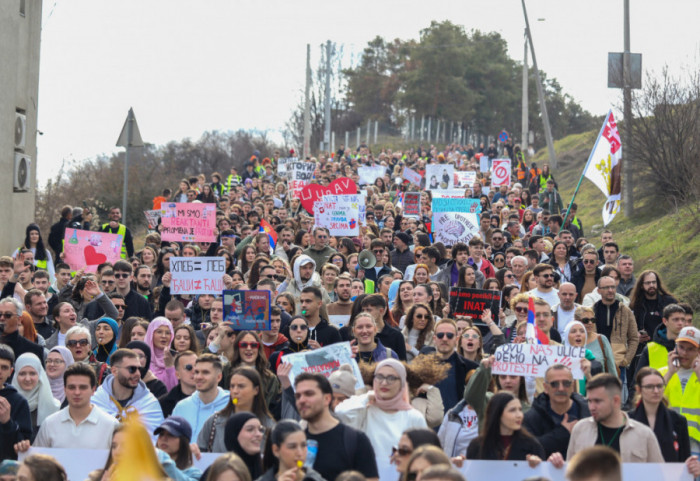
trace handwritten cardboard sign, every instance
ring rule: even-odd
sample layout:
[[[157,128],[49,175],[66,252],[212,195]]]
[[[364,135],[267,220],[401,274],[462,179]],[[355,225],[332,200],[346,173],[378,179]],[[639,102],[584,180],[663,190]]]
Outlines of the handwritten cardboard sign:
[[[477,176],[475,171],[455,171],[454,175],[455,177],[455,187],[471,187],[476,180]]]
[[[149,230],[156,230],[158,223],[160,218],[161,210],[144,210],[144,214],[147,220]]]
[[[163,203],[161,210],[161,220],[162,226],[161,237],[163,241],[186,242],[212,242],[216,241],[216,204],[192,203]]]
[[[413,184],[417,186],[421,186],[422,177],[419,173],[407,167],[403,168],[403,178]]]
[[[313,179],[316,166],[315,162],[298,161],[296,162],[290,162],[286,163],[288,186],[288,190],[294,198],[300,198],[300,194],[303,188],[310,183]]]
[[[491,310],[492,317],[496,320],[500,310],[501,292],[488,290],[453,287],[450,290],[450,296],[449,300],[451,311],[454,315],[466,315],[479,320],[483,311],[487,308]]]
[[[277,171],[278,175],[282,176],[286,176],[287,172],[287,164],[294,162],[298,162],[298,158],[296,157],[290,157],[288,158],[281,158],[277,160]]]
[[[172,257],[170,260],[170,271],[172,276],[171,285],[171,294],[220,294],[225,288],[223,281],[223,277],[225,274],[225,258],[221,257]]]
[[[468,243],[471,238],[479,233],[479,220],[477,214],[448,212],[433,213],[433,220],[432,227],[435,242],[441,242],[446,246],[452,246],[458,242]]]
[[[404,194],[403,207],[403,213],[404,217],[410,218],[414,218],[419,219],[421,216],[421,192],[407,192]]]
[[[310,214],[314,215],[314,202],[320,201],[324,195],[334,195],[357,194],[357,186],[353,180],[349,178],[343,177],[335,180],[327,186],[322,186],[318,184],[308,184],[301,190],[300,194],[301,204]]]
[[[360,185],[369,184],[373,184],[377,178],[383,177],[386,172],[386,167],[381,166],[364,166],[358,167],[358,173]]]
[[[323,201],[332,202],[344,202],[349,203],[352,209],[357,209],[359,213],[358,219],[361,224],[364,224],[366,220],[366,195],[362,195],[362,191],[356,194],[325,195],[322,198]]]
[[[64,260],[70,267],[72,271],[77,271],[84,267],[85,272],[96,272],[98,265],[107,262],[114,263],[120,260],[123,236],[117,234],[113,234],[89,231],[67,228],[65,232],[64,243]]]
[[[289,354],[282,356],[282,362],[290,363],[293,366],[289,375],[291,384],[294,385],[294,378],[304,372],[319,373],[327,377],[333,372],[337,370],[343,364],[348,364],[352,366],[356,382],[355,388],[360,389],[364,388],[364,383],[358,365],[353,356],[349,341],[330,345],[309,351]]]
[[[494,355],[495,359],[492,365],[492,374],[505,374],[523,376],[544,377],[547,368],[555,364],[562,364],[571,368],[574,379],[582,379],[584,375],[581,369],[581,361],[585,356],[585,347],[575,347],[559,345],[531,344],[522,343],[514,344],[499,345]]]
[[[270,302],[271,300],[270,291],[244,290],[223,290],[224,304],[224,321],[234,323],[233,330],[270,330]]]
[[[444,197],[442,198],[435,198],[432,200],[431,209],[433,213],[444,212],[479,213],[481,212],[480,199]]]

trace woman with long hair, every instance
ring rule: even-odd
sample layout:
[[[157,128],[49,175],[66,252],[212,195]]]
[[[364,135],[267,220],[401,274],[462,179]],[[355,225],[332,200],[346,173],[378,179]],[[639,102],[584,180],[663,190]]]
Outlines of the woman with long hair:
[[[68,481],[68,476],[63,466],[52,456],[45,454],[33,454],[24,458],[17,470],[17,477],[9,476],[10,479],[15,479],[23,481]],[[7,478],[11,471],[7,472],[3,471],[2,478]]]
[[[28,249],[32,251],[34,259],[34,264],[37,268],[42,269],[48,272],[51,280],[55,279],[55,273],[54,262],[51,254],[44,244],[39,226],[35,223],[31,223],[26,227],[25,234],[25,238],[22,246],[15,251],[12,258],[17,258],[17,256],[21,254],[22,249]]]
[[[433,346],[433,331],[435,323],[435,319],[431,309],[427,304],[419,303],[411,306],[406,315],[404,323],[403,333],[406,343],[407,360],[410,361],[419,355],[420,351],[424,346]]]
[[[54,320],[55,330],[51,336],[46,341],[46,347],[49,349],[59,345],[65,345],[65,337],[68,331],[78,323],[78,317],[72,303],[68,302],[59,302],[53,309],[52,315]]]
[[[60,402],[53,397],[51,386],[48,378],[40,360],[34,353],[25,353],[17,357],[14,367],[16,373],[11,382],[11,384],[17,391],[22,396],[27,400],[29,407],[29,411],[32,424],[32,428],[31,443],[35,438],[40,426],[47,417],[59,410],[60,406]]]
[[[252,413],[263,426],[274,427],[274,420],[268,408],[263,389],[262,381],[259,374],[255,369],[248,367],[240,367],[233,370],[228,380],[230,397],[231,401],[225,407],[208,418],[203,425],[197,439],[198,447],[204,452],[226,452],[225,434],[224,430],[227,422],[230,418],[240,413]]]
[[[265,356],[265,352],[259,335],[253,331],[239,331],[235,339],[233,355],[230,363],[224,369],[223,387],[226,389],[231,378],[230,373],[238,367],[250,367],[256,370],[261,377],[262,381],[264,398],[267,402],[270,411],[274,412],[279,403],[281,391],[279,379],[269,368],[269,364],[268,360]]]
[[[411,454],[420,447],[427,445],[442,448],[439,438],[433,430],[421,428],[413,428],[404,431],[396,445],[392,446],[392,451],[391,462],[396,465],[396,470],[400,473],[404,472],[408,464]]]
[[[254,290],[260,280],[260,271],[262,267],[268,266],[270,261],[266,256],[258,255],[251,266],[249,271],[247,275],[247,284],[249,289]]]
[[[252,265],[256,258],[256,251],[253,245],[249,244],[242,249],[239,255],[237,265],[237,269],[245,276],[249,271]]]
[[[341,274],[348,272],[347,260],[344,254],[338,252],[331,255],[328,261],[330,264],[335,265],[339,269]]]
[[[467,459],[496,460],[527,460],[532,463],[545,457],[545,453],[540,443],[521,426],[524,417],[520,401],[511,392],[499,392],[493,396],[487,405],[483,427],[479,436],[470,442],[467,452]]]
[[[174,359],[170,349],[174,334],[171,322],[166,317],[156,317],[149,325],[144,342],[148,345],[151,350],[151,370],[156,377],[163,382],[168,390],[176,386],[179,382],[176,376],[173,364]]]
[[[432,466],[439,465],[445,465],[450,466],[451,462],[449,458],[442,449],[432,445],[422,445],[412,453],[406,465],[405,471],[402,474],[400,481],[415,481],[420,480],[421,473]]]
[[[572,267],[570,263],[569,252],[567,245],[562,241],[556,241],[553,247],[551,256],[548,263],[554,267],[555,274],[559,274],[560,283],[571,282],[572,276],[573,276]]]
[[[526,233],[530,232],[530,228],[532,225],[537,223],[536,220],[535,215],[530,209],[524,209],[523,213],[521,225]],[[523,198],[523,205],[528,205]]]
[[[68,301],[73,305],[79,321],[85,319],[85,312],[88,304],[94,300],[102,309],[105,316],[113,319],[117,319],[119,314],[116,308],[107,295],[102,292],[94,277],[86,274],[76,281],[77,277],[75,278],[64,287],[59,294],[59,302]]]
[[[202,476],[201,481],[252,481],[250,473],[244,461],[237,455],[233,453],[225,453],[217,458]]]
[[[536,280],[535,276],[534,276],[532,271],[527,271],[522,277],[521,282],[520,293],[527,293],[537,287]]]
[[[472,265],[468,264],[460,267],[458,275],[458,283],[457,287],[476,289],[478,289],[477,285],[476,274],[476,268]]]
[[[162,278],[165,273],[170,272],[170,258],[176,255],[175,250],[171,247],[165,247],[160,250],[157,259],[155,273],[154,271],[152,285],[158,286],[162,284]]]
[[[118,348],[125,348],[128,343],[135,340],[143,341],[145,338],[149,324],[145,319],[133,316],[128,318],[124,321],[120,330],[120,335]]]
[[[597,360],[601,361],[604,372],[619,376],[615,362],[614,355],[611,345],[607,337],[597,334],[596,317],[593,308],[589,307],[579,307],[575,309],[574,320],[581,323],[585,327],[587,342],[585,346],[593,355]]]
[[[427,284],[430,279],[430,275],[428,266],[424,264],[419,264],[415,267],[412,279],[414,286],[421,284]]]
[[[294,296],[290,293],[284,292],[277,295],[275,299],[275,304],[281,308],[285,312],[291,316],[294,316],[296,308]]]
[[[498,290],[502,290],[504,286],[515,281],[515,277],[510,268],[501,268],[496,272],[496,276],[495,278],[498,282]],[[487,288],[482,286],[482,289],[487,289]]]
[[[308,346],[308,340],[309,328],[307,319],[302,316],[294,316],[291,320],[289,326],[289,341],[286,347],[275,352],[270,356],[269,361],[272,370],[276,373],[284,355],[299,352],[310,350]]]
[[[352,325],[352,331],[355,342],[352,346],[352,351],[355,358],[358,362],[375,363],[390,358],[398,359],[397,353],[390,349],[385,347],[377,337],[377,328],[376,321],[369,313],[363,312],[356,316]]]
[[[193,457],[190,445],[190,439],[192,432],[192,428],[187,420],[179,416],[170,416],[154,431],[154,435],[158,436],[156,443],[156,447],[169,456],[177,468],[186,477],[194,481],[200,479],[202,475],[202,471],[193,465]]]
[[[399,320],[405,316],[413,304],[413,292],[414,286],[412,281],[406,280],[401,280],[398,286],[398,293],[392,309],[392,317]]]
[[[310,467],[303,467],[307,457],[307,440],[305,432],[299,423],[293,420],[286,419],[280,421],[271,431],[267,438],[263,461],[265,473],[260,477],[258,481],[295,481],[323,481],[322,476]]]
[[[146,265],[151,268],[152,272],[156,271],[158,256],[155,248],[147,244],[140,252],[139,257],[141,265]]]
[[[191,351],[197,354],[200,352],[199,344],[194,330],[190,324],[183,324],[174,329],[174,337],[172,347],[176,352]]]
[[[201,193],[198,194],[197,199],[203,203],[218,204],[218,203],[210,184],[203,184]]]
[[[573,347],[584,348],[584,359],[580,360],[581,365],[581,369],[584,374],[584,378],[575,382],[575,391],[585,396],[587,381],[593,376],[599,373],[603,372],[602,364],[597,360],[591,351],[585,348],[587,341],[587,336],[586,329],[582,323],[573,319],[565,327],[562,337],[562,343],[568,347]]]

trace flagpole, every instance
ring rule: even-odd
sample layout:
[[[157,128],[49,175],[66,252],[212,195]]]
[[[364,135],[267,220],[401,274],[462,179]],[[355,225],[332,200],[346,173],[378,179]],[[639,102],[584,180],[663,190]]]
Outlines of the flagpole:
[[[586,169],[584,167],[584,170],[579,180],[575,190],[572,198],[569,204],[565,215],[563,221],[563,223],[565,223],[567,219],[574,201],[577,194],[579,190],[585,176]]]

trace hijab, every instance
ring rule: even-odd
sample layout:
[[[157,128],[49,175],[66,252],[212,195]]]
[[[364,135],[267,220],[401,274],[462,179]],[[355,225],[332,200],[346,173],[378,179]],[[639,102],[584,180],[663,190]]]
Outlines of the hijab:
[[[28,401],[30,412],[37,410],[37,426],[40,426],[46,417],[58,411],[60,407],[60,402],[53,397],[48,377],[38,357],[32,353],[24,353],[17,358],[15,365],[15,375],[11,383],[22,396]],[[38,384],[30,391],[26,391],[21,388],[18,379],[20,371],[26,367],[32,367],[38,374]]]
[[[149,346],[145,342],[141,341],[130,341],[125,347],[129,349],[137,349],[141,350],[144,354],[146,358],[146,363],[144,367],[140,367],[139,370],[140,371],[142,380],[145,378],[149,370],[151,362],[151,350]]]
[[[65,363],[63,370],[57,378],[53,379],[48,377],[53,397],[61,402],[65,401],[65,392],[64,379],[63,375],[66,369],[75,362],[72,354],[70,350],[63,346],[56,346],[49,351],[51,352],[56,352],[61,355]]]
[[[117,350],[117,343],[119,331],[119,325],[115,320],[108,317],[104,317],[99,319],[95,326],[96,327],[102,324],[108,324],[113,333],[113,338],[105,344],[98,344],[93,353],[98,361],[105,362],[109,365],[110,361],[110,357],[113,352]]]
[[[571,328],[575,326],[579,326],[583,329],[584,333],[584,342],[582,347],[586,346],[588,342],[587,337],[587,331],[585,327],[581,322],[573,320],[568,323],[565,328],[562,338],[563,344],[566,346],[571,346],[569,339],[569,335]]]
[[[166,367],[164,358],[165,354],[164,350],[155,347],[153,343],[154,334],[157,329],[163,326],[167,326],[170,332],[170,341],[166,349],[170,349],[171,344],[174,337],[174,331],[171,322],[166,318],[161,316],[154,319],[150,322],[144,341],[150,347],[151,360],[150,369],[154,376],[163,382],[169,390],[177,384],[177,379],[174,372],[174,368],[170,368]]]
[[[399,287],[403,280],[404,279],[398,279],[400,280],[395,280],[391,283],[388,294],[389,309],[393,309],[399,292]]]
[[[383,360],[376,365],[375,373],[382,367],[387,366],[393,369],[400,379],[401,387],[396,396],[390,399],[381,399],[375,395],[375,405],[383,410],[390,410],[397,409],[403,411],[413,409],[409,401],[409,395],[408,390],[406,369],[402,363],[392,358]]]
[[[238,437],[245,424],[252,419],[256,419],[255,415],[249,412],[242,412],[235,414],[229,418],[225,425],[224,438],[224,443],[227,451],[237,454],[244,461],[250,472],[252,479],[256,479],[263,475],[260,454],[249,455],[239,444]]]

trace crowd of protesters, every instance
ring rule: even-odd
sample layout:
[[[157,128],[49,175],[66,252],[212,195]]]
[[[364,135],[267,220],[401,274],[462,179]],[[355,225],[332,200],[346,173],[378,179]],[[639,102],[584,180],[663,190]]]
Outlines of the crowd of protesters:
[[[129,456],[126,420],[136,414],[149,436],[160,479],[221,481],[368,480],[464,480],[458,468],[467,460],[522,460],[533,466],[548,460],[556,469],[566,465],[568,479],[620,479],[620,462],[684,463],[693,476],[700,476],[700,330],[693,326],[693,308],[668,292],[659,274],[624,254],[608,229],[594,239],[586,236],[575,204],[565,205],[550,167],[527,163],[517,144],[460,146],[371,153],[365,145],[304,161],[315,162],[314,182],[323,186],[345,176],[366,192],[366,220],[356,237],[337,237],[316,224],[277,169],[280,152],[267,159],[255,152],[241,170],[184,178],[175,189],[165,188],[144,211],[171,201],[216,204],[217,242],[184,244],[162,241],[158,229],[148,232],[142,246],[122,220],[120,208],[109,209],[107,223],[93,226],[91,209],[65,206],[45,240],[38,224],[28,224],[24,243],[0,261],[0,480],[66,480],[64,468],[50,456],[32,453],[19,465],[16,459],[32,447],[110,450],[105,466],[89,475],[91,480],[108,481]],[[225,317],[222,295],[172,295],[171,257],[217,256],[225,258],[227,289],[271,291],[270,330],[238,331]],[[479,232],[451,246],[433,240],[430,187],[409,184],[402,174],[407,167],[424,176],[426,165],[438,163],[476,172],[476,182],[460,189],[481,203]],[[542,343],[585,348],[584,379],[576,379],[567,364],[551,364],[543,377],[492,374],[495,350],[503,344],[531,342],[527,335],[528,315],[533,315]],[[63,240],[67,227],[123,235],[122,259],[90,273],[64,263]],[[307,372],[292,378],[285,356],[349,340],[363,379],[347,364],[327,377]],[[448,299],[451,287],[501,291],[501,309],[472,317],[453,312]],[[480,158],[500,155],[512,158],[512,185],[492,186],[489,172],[480,172]],[[403,193],[422,191],[420,217],[402,215]],[[383,166],[385,174],[364,186],[357,168]],[[205,452],[222,453],[204,473],[192,463]],[[374,266],[363,269],[362,258],[376,258]],[[272,237],[260,223],[276,231]]]

